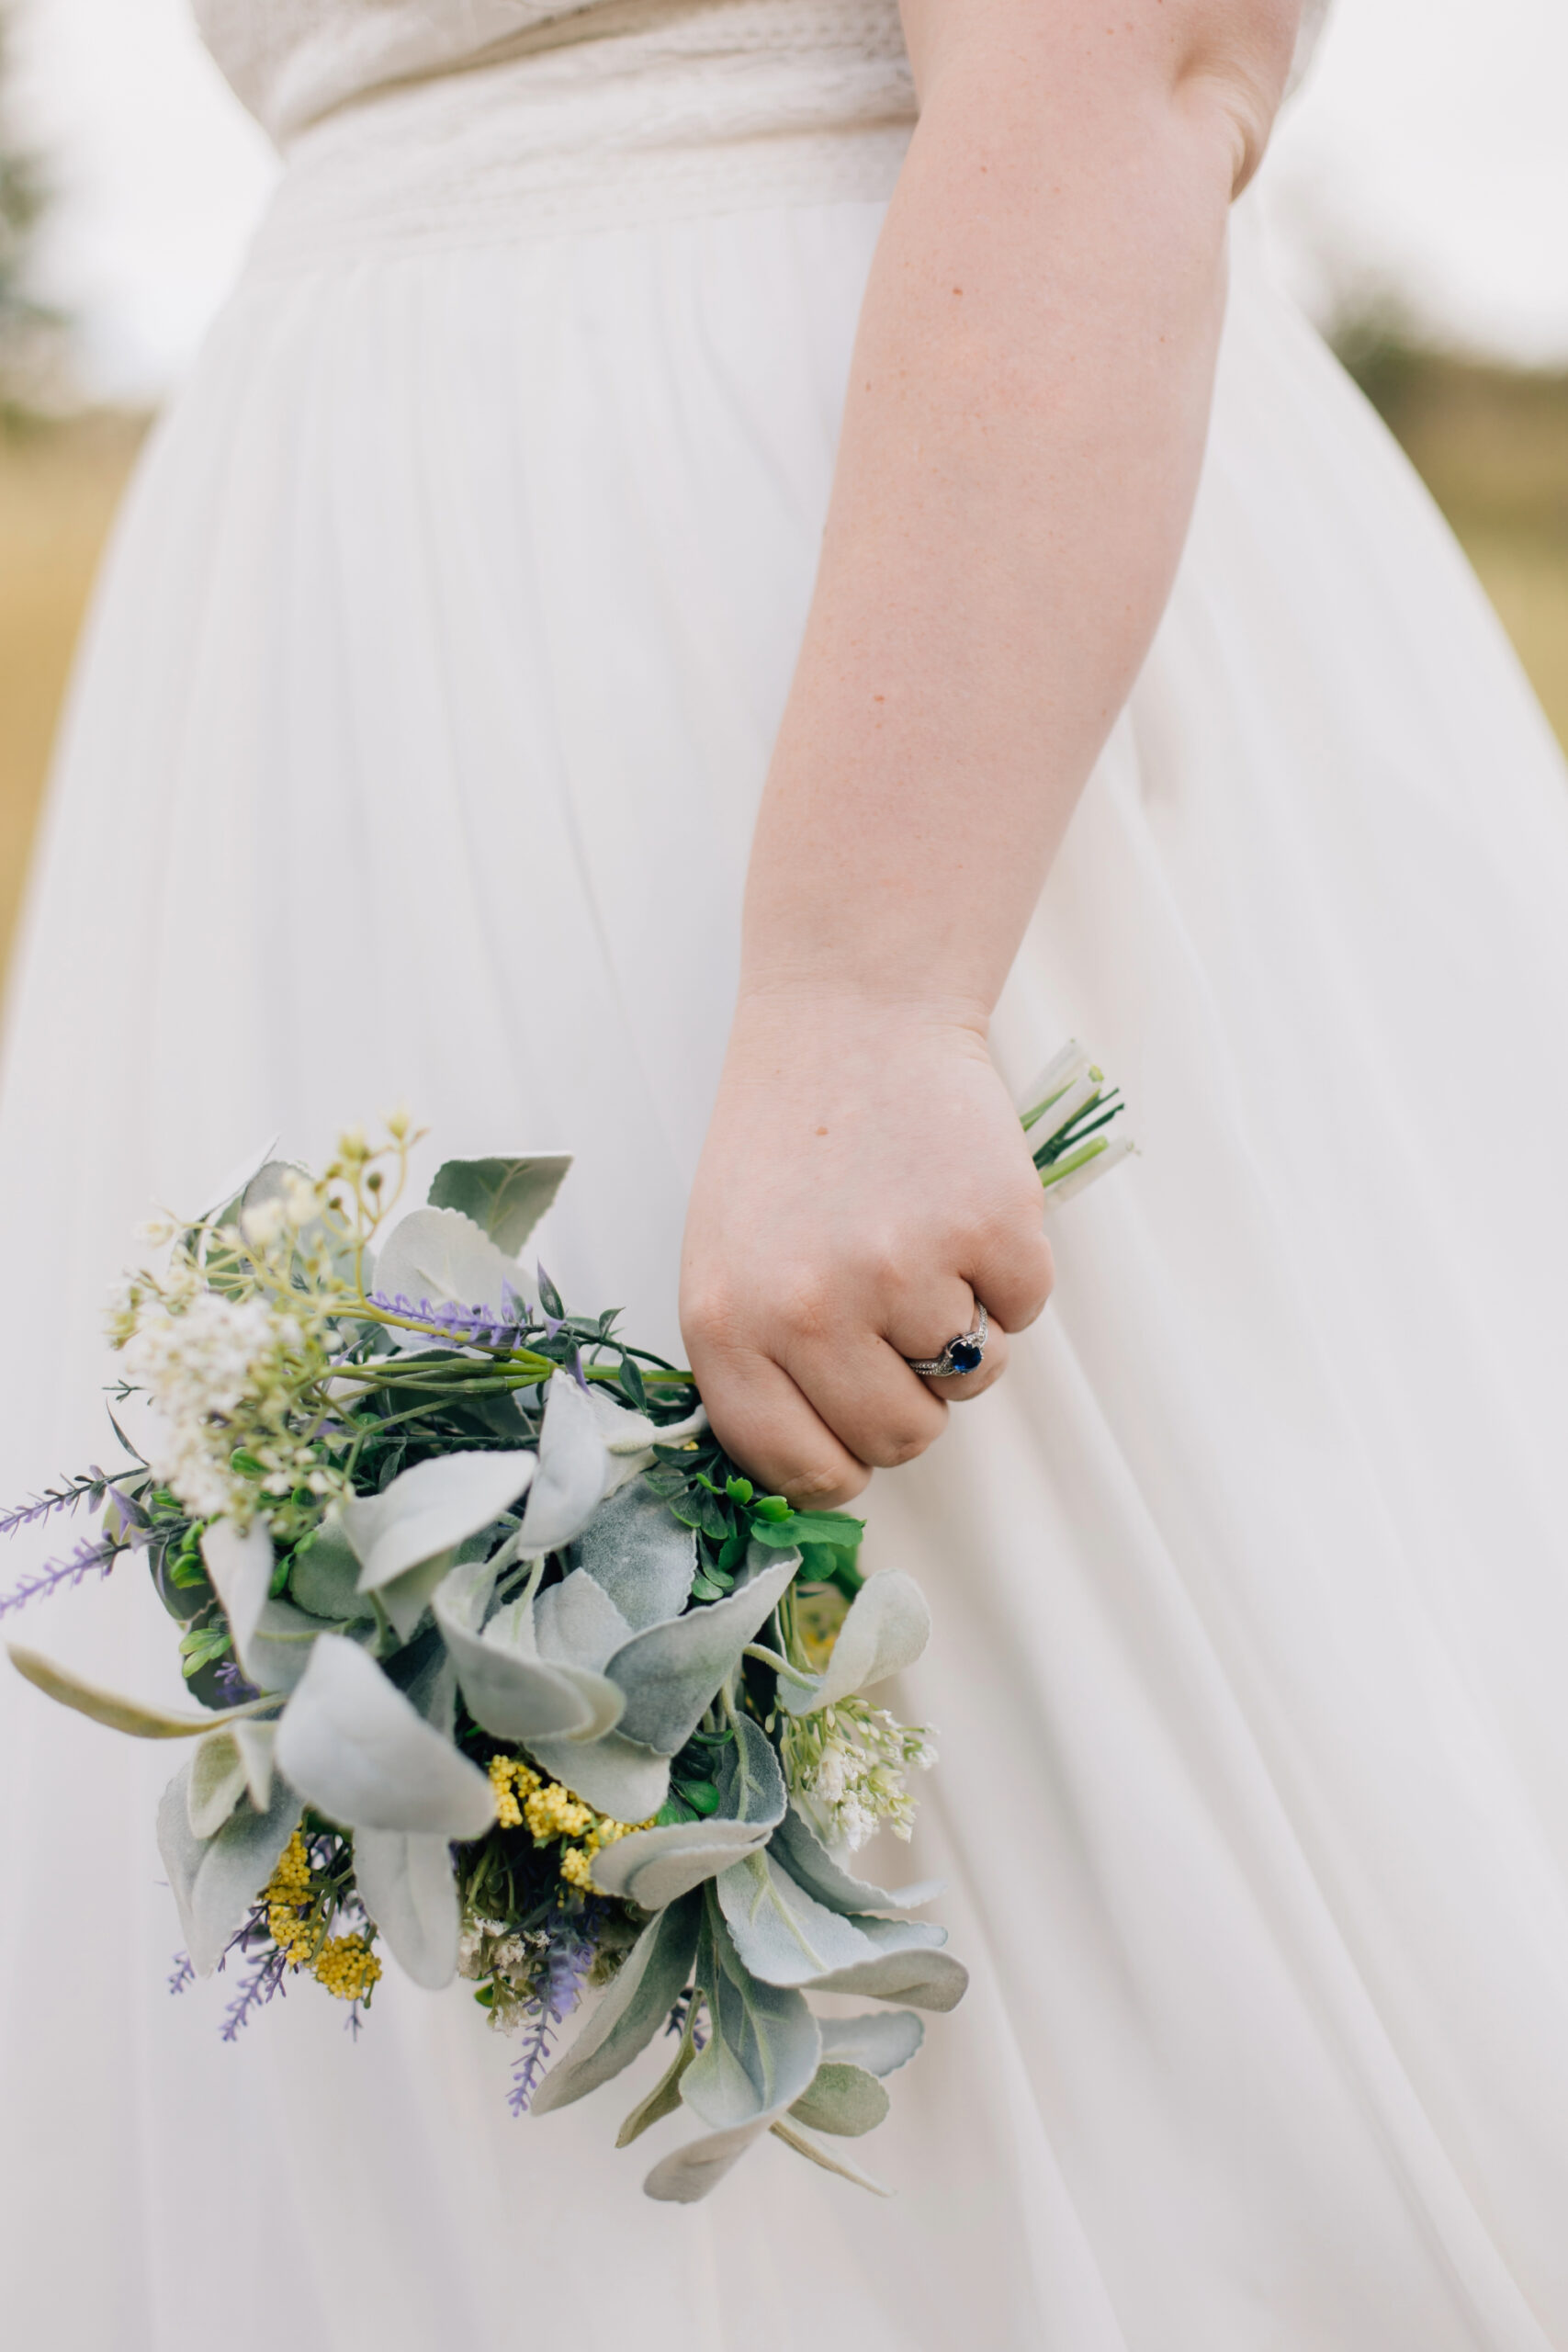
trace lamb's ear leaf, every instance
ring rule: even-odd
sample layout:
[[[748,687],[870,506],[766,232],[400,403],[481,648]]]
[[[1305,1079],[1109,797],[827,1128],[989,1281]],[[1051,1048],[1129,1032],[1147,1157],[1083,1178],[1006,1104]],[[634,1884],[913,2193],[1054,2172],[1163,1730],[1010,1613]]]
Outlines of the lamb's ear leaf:
[[[295,1602],[311,1616],[339,1623],[374,1618],[374,1604],[358,1589],[362,1565],[342,1527],[327,1522],[291,1555],[288,1589]]]
[[[211,1732],[199,1742],[191,1759],[187,1785],[188,1821],[193,1837],[204,1842],[216,1835],[233,1812],[247,1785],[246,1766],[231,1728],[223,1727]]]
[[[646,2194],[661,2200],[693,2202],[706,2195],[756,2141],[807,2089],[818,2068],[821,2043],[818,2024],[799,1993],[761,1984],[746,1968],[710,1902],[698,1977],[707,2006],[711,2038],[681,2079],[681,2100],[713,2130],[663,2158],[644,2181]]]
[[[538,1465],[534,1453],[522,1449],[504,1452],[458,1452],[432,1458],[399,1474],[378,1495],[353,1499],[342,1508],[342,1529],[361,1564],[359,1589],[365,1593],[385,1588],[410,1570],[426,1565],[491,1525],[527,1489]]]
[[[160,1804],[157,1820],[158,1844],[184,1928],[187,1951],[197,1976],[209,1975],[271,1877],[299,1821],[301,1809],[298,1794],[278,1781],[269,1808],[260,1814],[243,1801],[215,1837],[199,1840],[191,1831],[188,1762],[167,1786]]]
[[[627,1696],[621,1728],[625,1736],[671,1757],[680,1750],[787,1588],[798,1564],[798,1555],[788,1555],[756,1572],[728,1597],[634,1635],[608,1662],[605,1671]]]
[[[928,1949],[945,1941],[943,1929],[922,1921],[852,1918],[818,1902],[768,1852],[748,1856],[716,1881],[716,1895],[744,1966],[764,1982],[778,1985],[818,1984],[893,1952]]]
[[[568,1547],[584,1531],[608,1490],[613,1468],[593,1401],[570,1374],[564,1372],[550,1379],[541,1427],[537,1474],[529,1496],[518,1536],[522,1555],[532,1557]]]
[[[573,1547],[573,1566],[585,1570],[615,1605],[632,1634],[681,1614],[689,1598],[696,1566],[695,1532],[675,1520],[667,1503],[638,1480],[625,1487],[601,1505]]]
[[[438,1170],[427,1195],[431,1206],[460,1211],[480,1227],[507,1257],[515,1258],[553,1201],[573,1160],[570,1153],[551,1153],[511,1159],[498,1158],[446,1161]]]
[[[467,1311],[480,1309],[498,1320],[508,1315],[508,1298],[529,1300],[532,1288],[520,1264],[503,1253],[475,1220],[453,1208],[433,1206],[417,1209],[401,1218],[386,1241],[376,1268],[376,1291],[384,1299],[404,1298],[412,1305],[456,1306]]]
[[[943,1891],[941,1880],[922,1882],[903,1889],[888,1891],[855,1878],[836,1862],[810,1826],[793,1804],[779,1827],[776,1841],[779,1857],[797,1882],[827,1907],[846,1914],[916,1909],[933,1900]]]
[[[288,1691],[295,1688],[305,1671],[312,1641],[321,1629],[317,1621],[286,1602],[270,1598],[275,1562],[274,1547],[265,1526],[258,1521],[243,1532],[230,1520],[219,1520],[205,1529],[200,1540],[201,1555],[225,1613],[240,1668],[251,1682],[265,1692]]]
[[[557,1746],[599,1739],[617,1723],[625,1702],[617,1688],[603,1676],[570,1662],[542,1659],[537,1653],[531,1602],[511,1602],[486,1625],[483,1619],[494,1588],[493,1563],[458,1566],[445,1578],[433,1598],[435,1618],[474,1721],[497,1738],[524,1740],[536,1752],[541,1739]],[[561,1778],[552,1762],[545,1768]]]
[[[669,1794],[670,1758],[611,1731],[598,1739],[547,1738],[528,1741],[530,1754],[539,1768],[595,1810],[619,1822],[643,1822],[658,1813]]]
[[[414,1983],[429,1990],[442,1990],[456,1975],[460,1931],[459,1904],[449,1841],[439,1834],[359,1830],[354,1836],[355,1879],[361,1901],[400,1966]]]
[[[878,2010],[850,2017],[819,2019],[825,2060],[840,2061],[860,2067],[880,2078],[898,2070],[914,2057],[924,2041],[924,2026],[920,2018],[909,2010]]]
[[[893,2192],[837,2152],[824,2148],[793,2125],[779,2119],[771,2125],[771,2132],[793,2150],[818,2166],[845,2179],[879,2197],[889,2198]]]
[[[248,1791],[254,1808],[264,1813],[270,1805],[274,1776],[274,1756],[276,1735],[276,1723],[243,1720],[232,1724],[232,1734],[244,1768]]]
[[[637,1831],[593,1856],[592,1879],[599,1891],[634,1903],[646,1909],[658,1909],[726,1871],[766,1840],[768,1830],[739,1822],[714,1819],[694,1821]]]
[[[495,1820],[495,1794],[487,1775],[431,1726],[362,1648],[345,1636],[322,1632],[314,1645],[310,1667],[281,1718],[276,1743],[276,1766],[311,1804],[344,1827],[430,1832],[458,1838],[480,1838]]]
[[[881,1951],[873,1958],[816,1978],[812,1990],[859,1994],[876,1998],[908,2002],[929,2011],[946,2012],[956,2006],[967,1988],[968,1973],[960,1962],[942,1950],[930,1948]],[[913,1923],[869,1920],[859,1923],[874,1940],[877,1931]]]
[[[797,1714],[813,1713],[874,1684],[914,1663],[923,1652],[931,1632],[929,1608],[918,1583],[904,1572],[888,1569],[869,1577],[858,1592],[839,1632],[828,1665],[819,1675],[779,1674],[778,1702],[786,1712]]]
[[[668,2153],[644,2179],[644,2193],[655,2200],[694,2203],[706,2197],[770,2128],[769,2120],[761,2120],[705,2135]]]
[[[858,2137],[877,2127],[886,2118],[891,2101],[877,2075],[853,2064],[824,2060],[805,2094],[789,2109],[791,2118],[801,2125],[836,2136]]]
[[[695,1957],[702,1914],[700,1897],[689,1896],[660,1913],[643,1931],[604,1996],[570,2046],[546,2075],[532,2101],[532,2111],[537,2115],[576,2101],[621,2072],[650,2041],[685,1986]]]
[[[223,1724],[251,1715],[255,1702],[224,1713],[205,1712],[197,1715],[181,1715],[99,1688],[32,1649],[20,1645],[7,1645],[10,1660],[20,1675],[53,1700],[112,1729],[138,1737],[162,1739],[198,1737]]]

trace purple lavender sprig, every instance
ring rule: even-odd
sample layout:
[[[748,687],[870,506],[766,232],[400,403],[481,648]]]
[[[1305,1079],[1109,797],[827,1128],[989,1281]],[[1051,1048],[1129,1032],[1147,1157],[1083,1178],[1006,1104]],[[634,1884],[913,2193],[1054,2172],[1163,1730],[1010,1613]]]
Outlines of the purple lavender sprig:
[[[393,1298],[378,1293],[370,1296],[371,1306],[438,1328],[456,1341],[497,1348],[521,1347],[536,1328],[526,1304],[509,1292],[505,1300],[513,1311],[510,1317],[479,1304],[468,1309],[448,1302],[435,1306],[427,1298],[415,1302],[401,1294]]]
[[[554,2031],[575,2011],[595,1954],[595,1946],[577,1921],[561,1916],[550,1923],[551,1940],[541,1982],[524,2012],[532,2021],[515,2067],[507,2103],[513,2116],[520,2117],[527,2111],[547,2058]]]
[[[227,2007],[220,2036],[225,2042],[233,2043],[258,2008],[268,2004],[276,1994],[286,1993],[285,1975],[288,1956],[281,1947],[273,1947],[254,1962],[236,1996]],[[246,1930],[234,1940],[243,1951]]]
[[[182,1950],[175,1955],[175,1963],[168,1980],[168,1990],[171,1995],[179,1995],[197,1980],[194,1965],[187,1952]]]
[[[120,1537],[96,1539],[83,1538],[68,1558],[48,1564],[25,1577],[10,1592],[0,1595],[0,1618],[63,1588],[76,1586],[96,1570],[107,1578],[116,1558],[131,1547]]]
[[[101,1505],[111,1486],[111,1476],[95,1464],[87,1473],[64,1480],[23,1504],[0,1511],[0,1537],[11,1535],[56,1513],[72,1513],[85,1500],[95,1511]]]

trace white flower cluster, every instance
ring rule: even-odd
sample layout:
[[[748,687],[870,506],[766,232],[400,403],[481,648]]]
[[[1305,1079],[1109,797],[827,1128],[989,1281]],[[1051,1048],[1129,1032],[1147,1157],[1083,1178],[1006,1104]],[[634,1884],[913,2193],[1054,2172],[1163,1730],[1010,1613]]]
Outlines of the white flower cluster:
[[[309,1373],[310,1341],[300,1322],[255,1297],[237,1302],[203,1289],[171,1311],[171,1302],[144,1293],[139,1300],[136,1325],[123,1350],[130,1379],[147,1391],[159,1414],[158,1426],[149,1441],[149,1466],[196,1518],[249,1512],[255,1485],[231,1469],[230,1456],[240,1442],[250,1442],[266,1472],[262,1483],[270,1493],[288,1493],[298,1478],[312,1484],[321,1475],[313,1460],[287,1438],[287,1417],[302,1375]]]
[[[489,1980],[491,1987],[489,2023],[502,2032],[516,2029],[526,2003],[535,1996],[538,1975],[549,1958],[549,1938],[540,1930],[510,1930],[502,1922],[465,1915],[459,1939],[457,1973],[466,1980],[480,1983]]]
[[[916,1806],[907,1783],[909,1771],[928,1769],[938,1760],[928,1728],[903,1725],[886,1713],[852,1695],[818,1713],[787,1720],[781,1741],[785,1776],[796,1805],[832,1849],[856,1851],[885,1824],[905,1841],[911,1836]]]

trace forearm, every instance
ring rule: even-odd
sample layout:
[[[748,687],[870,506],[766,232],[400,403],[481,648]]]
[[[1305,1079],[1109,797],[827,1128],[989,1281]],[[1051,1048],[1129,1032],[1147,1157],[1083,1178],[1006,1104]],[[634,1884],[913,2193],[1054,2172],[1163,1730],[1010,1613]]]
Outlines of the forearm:
[[[1170,588],[1201,463],[1224,290],[1225,218],[1235,185],[1254,161],[1283,75],[1292,8],[1235,5],[1243,40],[1215,46],[1216,12],[1179,0],[1124,0],[1113,17],[1079,0],[910,0],[907,10],[923,112],[877,251],[858,337],[817,591],[758,825],[747,903],[743,989],[751,996],[819,987],[927,1004],[982,1023],[995,1000],[1080,788],[1134,679]]]

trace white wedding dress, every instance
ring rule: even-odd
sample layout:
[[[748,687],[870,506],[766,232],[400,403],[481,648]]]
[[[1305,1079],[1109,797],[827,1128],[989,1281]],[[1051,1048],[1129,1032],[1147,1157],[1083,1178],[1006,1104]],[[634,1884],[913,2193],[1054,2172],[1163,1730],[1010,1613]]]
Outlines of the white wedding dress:
[[[167,1997],[177,1927],[152,1845],[152,1799],[174,1762],[0,1684],[0,2305],[9,2343],[73,2352],[423,2352],[457,2344],[685,2352],[1565,2352],[1568,2326],[1568,789],[1509,650],[1431,505],[1371,413],[1270,282],[1243,206],[1207,469],[1179,581],[1146,668],[1083,800],[996,1020],[998,1056],[1018,1080],[1077,1033],[1123,1081],[1142,1155],[1061,1216],[1058,1297],[1001,1385],[871,1499],[873,1556],[911,1566],[933,1599],[936,1638],[900,1702],[942,1734],[915,1859],[949,1875],[942,1915],[975,1975],[860,2154],[897,2193],[882,2204],[767,2143],[702,2208],[643,2200],[646,2147],[615,2154],[615,2093],[533,2122],[506,2114],[507,2051],[469,2001],[386,1981],[360,2043],[310,1985],[222,2046],[223,1982]],[[0,1409],[7,1490],[113,1450],[96,1395],[98,1302],[150,1202],[186,1204],[275,1129],[303,1153],[405,1098],[449,1152],[570,1144],[581,1157],[547,1241],[556,1280],[672,1348],[676,1243],[727,1021],[747,835],[809,594],[861,287],[913,112],[893,0],[204,0],[212,45],[290,162],[243,281],[147,455],[108,561],[65,735],[12,1009],[0,1152],[8,1363]],[[170,1630],[136,1565],[14,1628],[122,1687],[172,1681]]]

